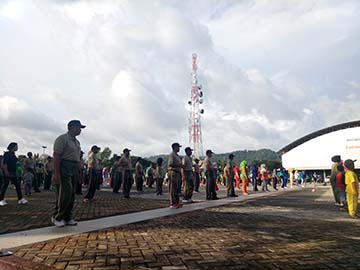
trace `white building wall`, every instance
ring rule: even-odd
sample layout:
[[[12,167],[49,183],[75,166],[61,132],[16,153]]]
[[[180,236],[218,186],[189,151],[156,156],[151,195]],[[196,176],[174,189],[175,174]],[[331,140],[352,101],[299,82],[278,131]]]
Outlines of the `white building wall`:
[[[360,168],[360,127],[355,127],[336,131],[314,138],[294,148],[288,152],[282,155],[282,165],[287,169],[292,169],[290,168],[307,170],[320,169],[330,169],[332,164],[331,157],[335,155],[341,155],[342,160],[351,159],[357,159],[355,166],[356,168]]]

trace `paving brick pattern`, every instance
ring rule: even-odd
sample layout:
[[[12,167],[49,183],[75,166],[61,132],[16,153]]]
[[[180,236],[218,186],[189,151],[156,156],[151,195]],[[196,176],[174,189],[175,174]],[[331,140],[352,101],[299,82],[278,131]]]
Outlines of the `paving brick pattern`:
[[[10,187],[6,195],[7,206],[0,208],[0,234],[30,229],[43,227],[51,225],[51,217],[54,212],[55,200],[54,192],[46,191],[39,193],[35,193],[28,197],[29,204],[25,205],[18,205],[16,194]],[[122,214],[147,210],[159,208],[168,206],[168,196],[163,196],[156,200],[149,198],[142,198],[148,193],[153,193],[154,189],[148,190],[140,195],[133,191],[131,199],[126,199],[120,194],[115,194],[108,190],[100,191],[96,191],[96,201],[89,203],[82,203],[83,195],[76,195],[76,199],[74,209],[74,218],[79,221]]]
[[[96,201],[89,203],[82,203],[83,195],[76,195],[76,199],[74,209],[74,218],[79,221],[142,211],[160,208],[169,206],[168,185],[163,187],[164,195],[160,196],[156,196],[154,188],[150,188],[144,187],[144,191],[139,193],[135,190],[131,191],[131,199],[125,199],[121,193],[117,194],[112,193],[110,189],[106,188],[95,193]],[[25,197],[30,201],[28,205],[18,205],[15,191],[10,186],[6,194],[6,200],[9,204],[4,207],[0,207],[0,234],[25,230],[44,227],[52,225],[50,221],[51,216],[54,212],[55,200],[54,192],[48,191],[44,191],[40,193],[34,193],[30,196]],[[205,187],[203,184],[200,189],[201,193],[194,193],[194,202],[205,201]],[[226,190],[224,186],[220,186],[218,193],[220,197],[226,197]]]
[[[260,199],[168,217],[153,220],[100,231],[87,233],[22,247],[13,250],[16,256],[59,269],[89,269],[94,270],[147,269],[165,270],[188,269],[309,269],[360,269],[360,223],[358,219],[350,219],[346,212],[342,212],[332,204],[329,189],[322,189],[315,193],[308,190],[286,193],[280,196]]]

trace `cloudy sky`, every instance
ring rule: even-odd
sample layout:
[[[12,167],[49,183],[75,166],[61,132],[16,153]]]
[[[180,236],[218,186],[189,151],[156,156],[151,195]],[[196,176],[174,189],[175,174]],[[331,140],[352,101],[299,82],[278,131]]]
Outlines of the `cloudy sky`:
[[[210,0],[166,0],[158,1],[136,0],[120,1],[0,0],[0,147],[4,150],[10,141],[17,141],[20,147],[19,154],[28,151],[41,152],[41,146],[46,145],[50,154],[54,139],[66,130],[66,124],[71,119],[79,119],[88,126],[79,137],[83,148],[87,151],[91,145],[108,146],[117,153],[125,147],[133,149],[133,154],[146,156],[169,152],[171,142],[178,141],[184,145],[188,144],[188,101],[190,96],[191,76],[191,53],[198,53],[198,78],[204,89],[203,145],[217,152],[227,152],[232,150],[269,148],[277,150],[296,139],[318,129],[343,122],[360,119],[360,0],[224,0],[220,1]]]

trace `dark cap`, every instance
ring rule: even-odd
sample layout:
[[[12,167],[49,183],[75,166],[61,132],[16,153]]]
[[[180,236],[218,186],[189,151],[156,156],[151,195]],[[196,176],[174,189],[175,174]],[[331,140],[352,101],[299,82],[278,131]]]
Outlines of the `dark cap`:
[[[86,126],[81,124],[80,120],[73,120],[69,121],[69,122],[67,126],[68,128],[69,129],[75,126],[80,126],[81,129],[82,127],[82,129],[86,127]]]
[[[101,148],[96,145],[94,145],[91,147],[91,151],[100,150]]]
[[[234,157],[236,156],[232,153],[229,155],[229,158]]]
[[[125,148],[124,150],[123,148],[123,153],[130,152],[131,150],[127,148]]]
[[[183,147],[178,143],[173,143],[172,146],[173,150],[175,147]]]
[[[191,151],[192,152],[194,150],[189,147],[186,147],[185,150],[185,152]]]
[[[354,168],[354,163],[357,161],[355,160],[348,159],[344,161],[344,165],[346,168],[350,168],[350,169]]]
[[[212,150],[206,150],[206,155],[213,153]]]

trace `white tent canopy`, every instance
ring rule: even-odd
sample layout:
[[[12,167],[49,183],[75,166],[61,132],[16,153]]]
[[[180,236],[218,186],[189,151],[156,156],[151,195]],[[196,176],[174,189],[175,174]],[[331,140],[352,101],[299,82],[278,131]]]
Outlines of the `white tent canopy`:
[[[342,124],[315,132],[300,139],[279,151],[282,155],[282,166],[288,169],[311,170],[319,170],[330,169],[332,164],[331,158],[335,155],[341,155],[341,160],[352,159],[358,159],[355,163],[355,168],[360,168],[360,121],[358,122],[354,122]],[[358,125],[354,125],[354,123],[359,123]]]

